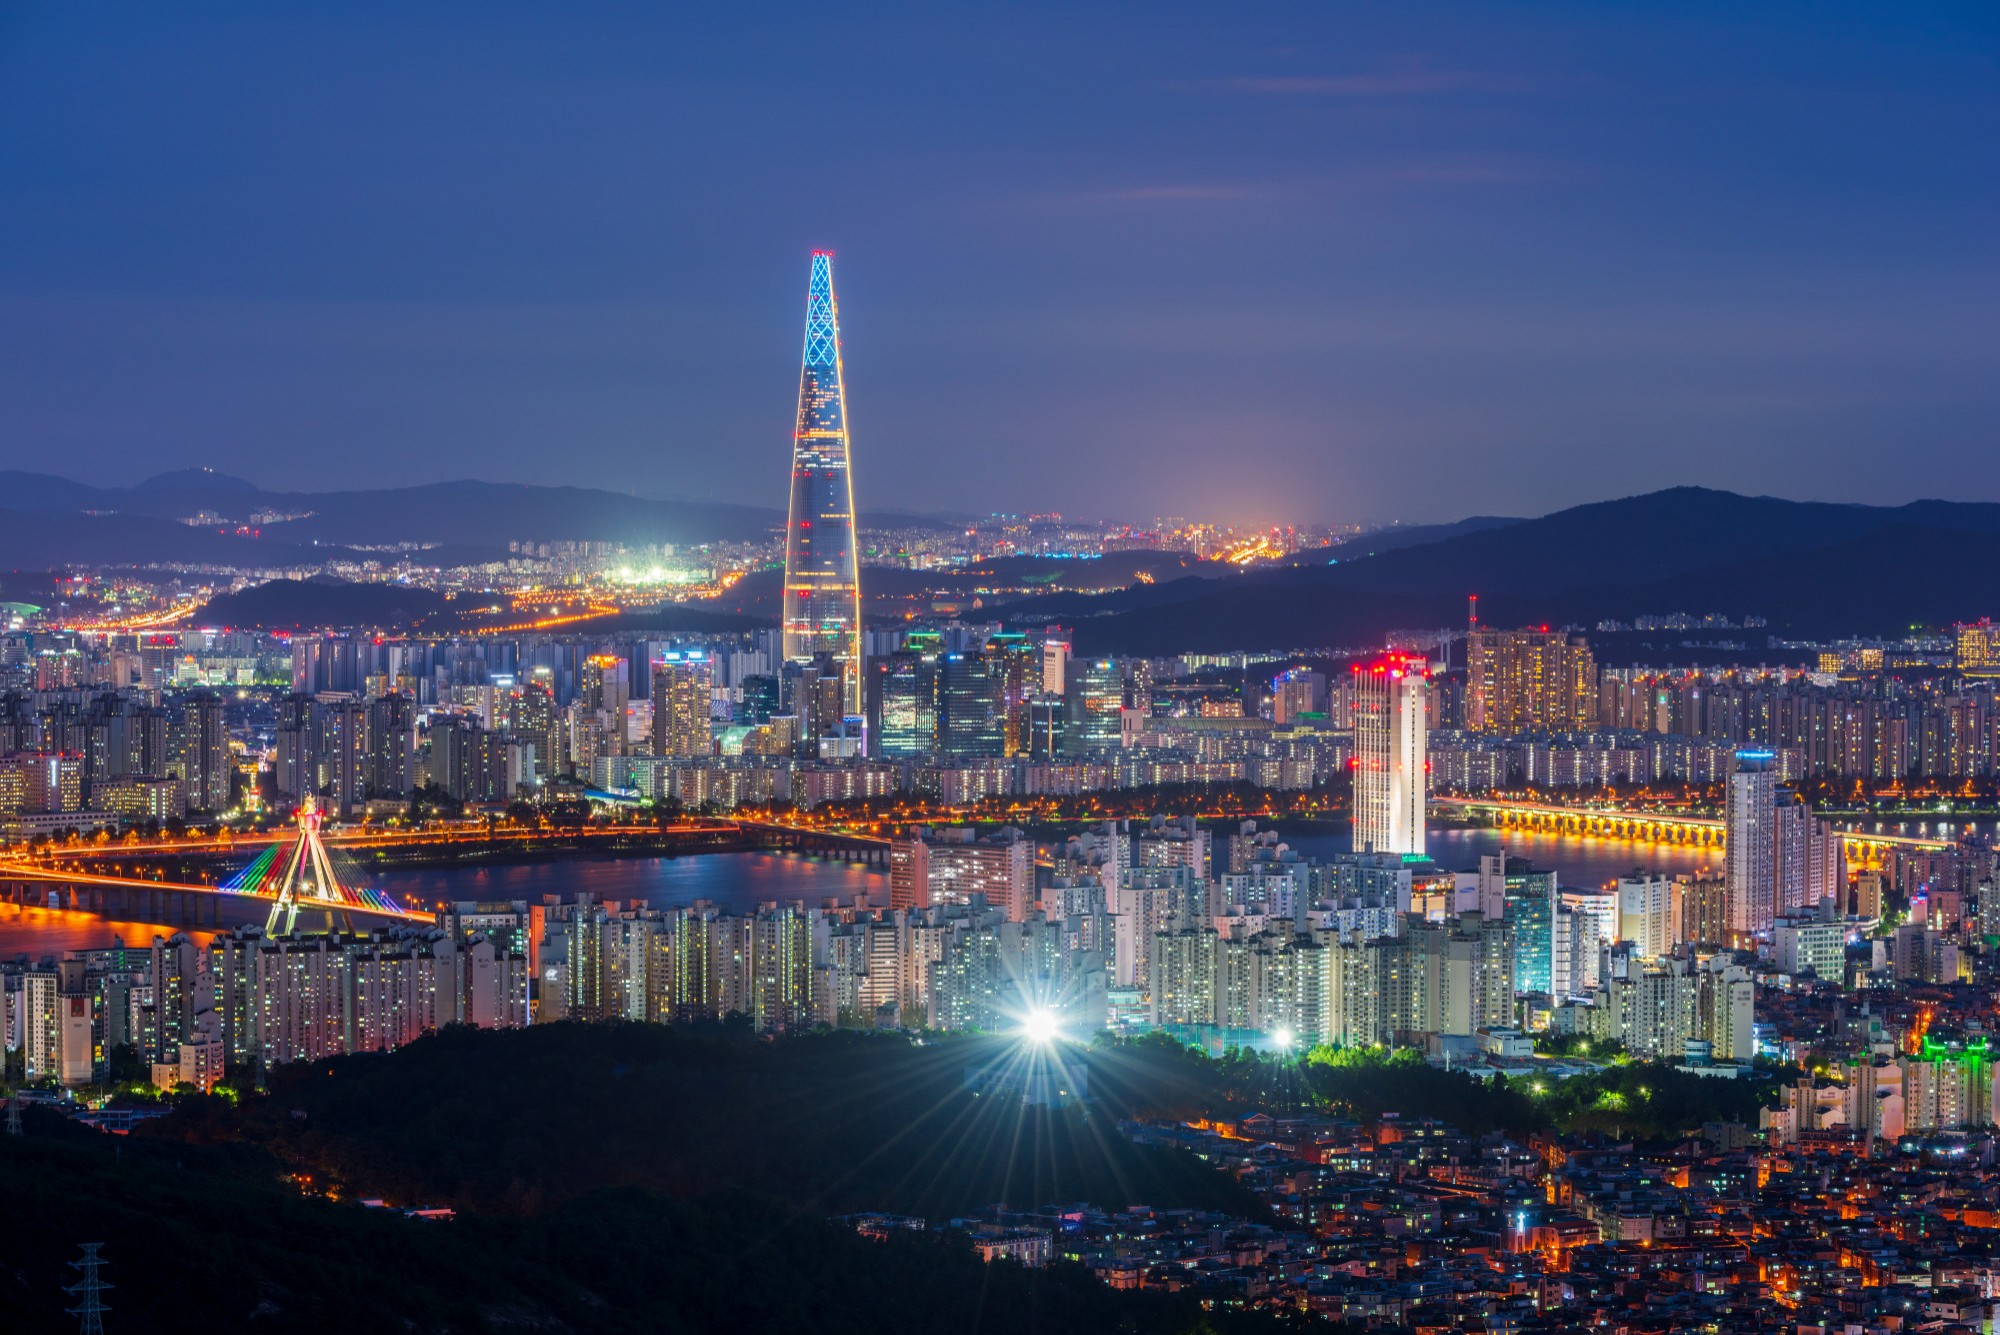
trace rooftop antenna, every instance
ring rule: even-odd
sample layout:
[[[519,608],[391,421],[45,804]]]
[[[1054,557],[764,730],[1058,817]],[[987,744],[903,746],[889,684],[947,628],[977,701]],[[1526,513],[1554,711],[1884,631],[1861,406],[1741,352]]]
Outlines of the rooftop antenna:
[[[109,1309],[103,1303],[100,1295],[113,1286],[101,1280],[99,1272],[104,1262],[98,1253],[103,1243],[81,1243],[82,1258],[69,1263],[70,1267],[80,1272],[79,1282],[65,1287],[64,1291],[80,1299],[78,1307],[67,1310],[67,1314],[78,1316],[80,1335],[103,1335],[102,1314]]]

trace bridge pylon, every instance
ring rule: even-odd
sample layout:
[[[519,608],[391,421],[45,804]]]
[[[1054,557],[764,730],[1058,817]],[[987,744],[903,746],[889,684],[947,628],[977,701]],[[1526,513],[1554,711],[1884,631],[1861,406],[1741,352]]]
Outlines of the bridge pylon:
[[[266,928],[268,935],[289,935],[296,931],[300,913],[324,912],[326,932],[352,932],[352,920],[347,908],[352,899],[336,872],[320,835],[322,815],[314,798],[307,797],[297,812],[299,837],[284,858]]]

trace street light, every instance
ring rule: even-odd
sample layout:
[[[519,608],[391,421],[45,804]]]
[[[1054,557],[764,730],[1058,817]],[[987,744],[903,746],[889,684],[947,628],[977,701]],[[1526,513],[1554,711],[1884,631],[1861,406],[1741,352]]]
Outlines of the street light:
[[[1060,1035],[1060,1024],[1057,1016],[1049,1009],[1039,1007],[1029,1011],[1023,1019],[1022,1034],[1028,1041],[1037,1045],[1047,1045],[1055,1041]]]

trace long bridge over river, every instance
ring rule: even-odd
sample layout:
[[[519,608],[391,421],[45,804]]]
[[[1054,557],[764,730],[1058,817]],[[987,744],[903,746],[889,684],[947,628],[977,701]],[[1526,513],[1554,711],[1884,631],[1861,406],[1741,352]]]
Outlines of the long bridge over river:
[[[1432,797],[1429,804],[1434,813],[1500,829],[1578,837],[1592,837],[1723,850],[1726,841],[1723,819],[1680,813],[1536,803],[1501,799]],[[1886,854],[1936,852],[1952,846],[1946,840],[1842,829],[1840,833],[1851,866],[1879,866]]]
[[[341,855],[361,870],[326,892],[339,899],[335,911],[365,921],[431,921],[439,905],[401,904],[365,888],[366,870],[578,856],[650,856],[778,850],[887,867],[891,841],[883,837],[749,819],[691,820],[673,825],[534,827],[469,822],[412,829],[315,830],[311,841]],[[113,919],[214,927],[241,920],[246,902],[279,903],[285,848],[304,843],[300,831],[84,845],[0,855],[0,903],[87,912]],[[250,865],[228,875],[247,855]],[[331,874],[307,880],[335,881]]]

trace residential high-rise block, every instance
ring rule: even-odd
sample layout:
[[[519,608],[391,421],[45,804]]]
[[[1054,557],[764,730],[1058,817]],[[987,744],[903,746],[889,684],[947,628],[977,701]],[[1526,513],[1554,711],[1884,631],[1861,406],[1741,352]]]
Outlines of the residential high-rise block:
[[[1618,880],[1618,939],[1632,943],[1639,957],[1647,960],[1658,959],[1670,953],[1677,942],[1674,930],[1676,884],[1664,874],[1636,871]]]
[[[862,631],[848,429],[836,299],[831,272],[831,253],[821,251],[812,255],[804,352],[794,437],[783,602],[783,656],[804,663],[826,654],[839,666],[845,714],[861,714]]]
[[[711,722],[712,676],[711,664],[706,654],[671,652],[662,655],[653,665],[652,694],[652,738],[654,754],[666,757],[707,757],[713,751]]]
[[[1594,657],[1586,640],[1543,628],[1512,631],[1476,630],[1468,634],[1465,727],[1471,731],[1506,733],[1587,729],[1596,726],[1597,673]]]
[[[185,707],[184,767],[181,773],[188,808],[219,814],[228,807],[230,792],[230,757],[222,700],[212,692],[201,692],[189,697]]]

